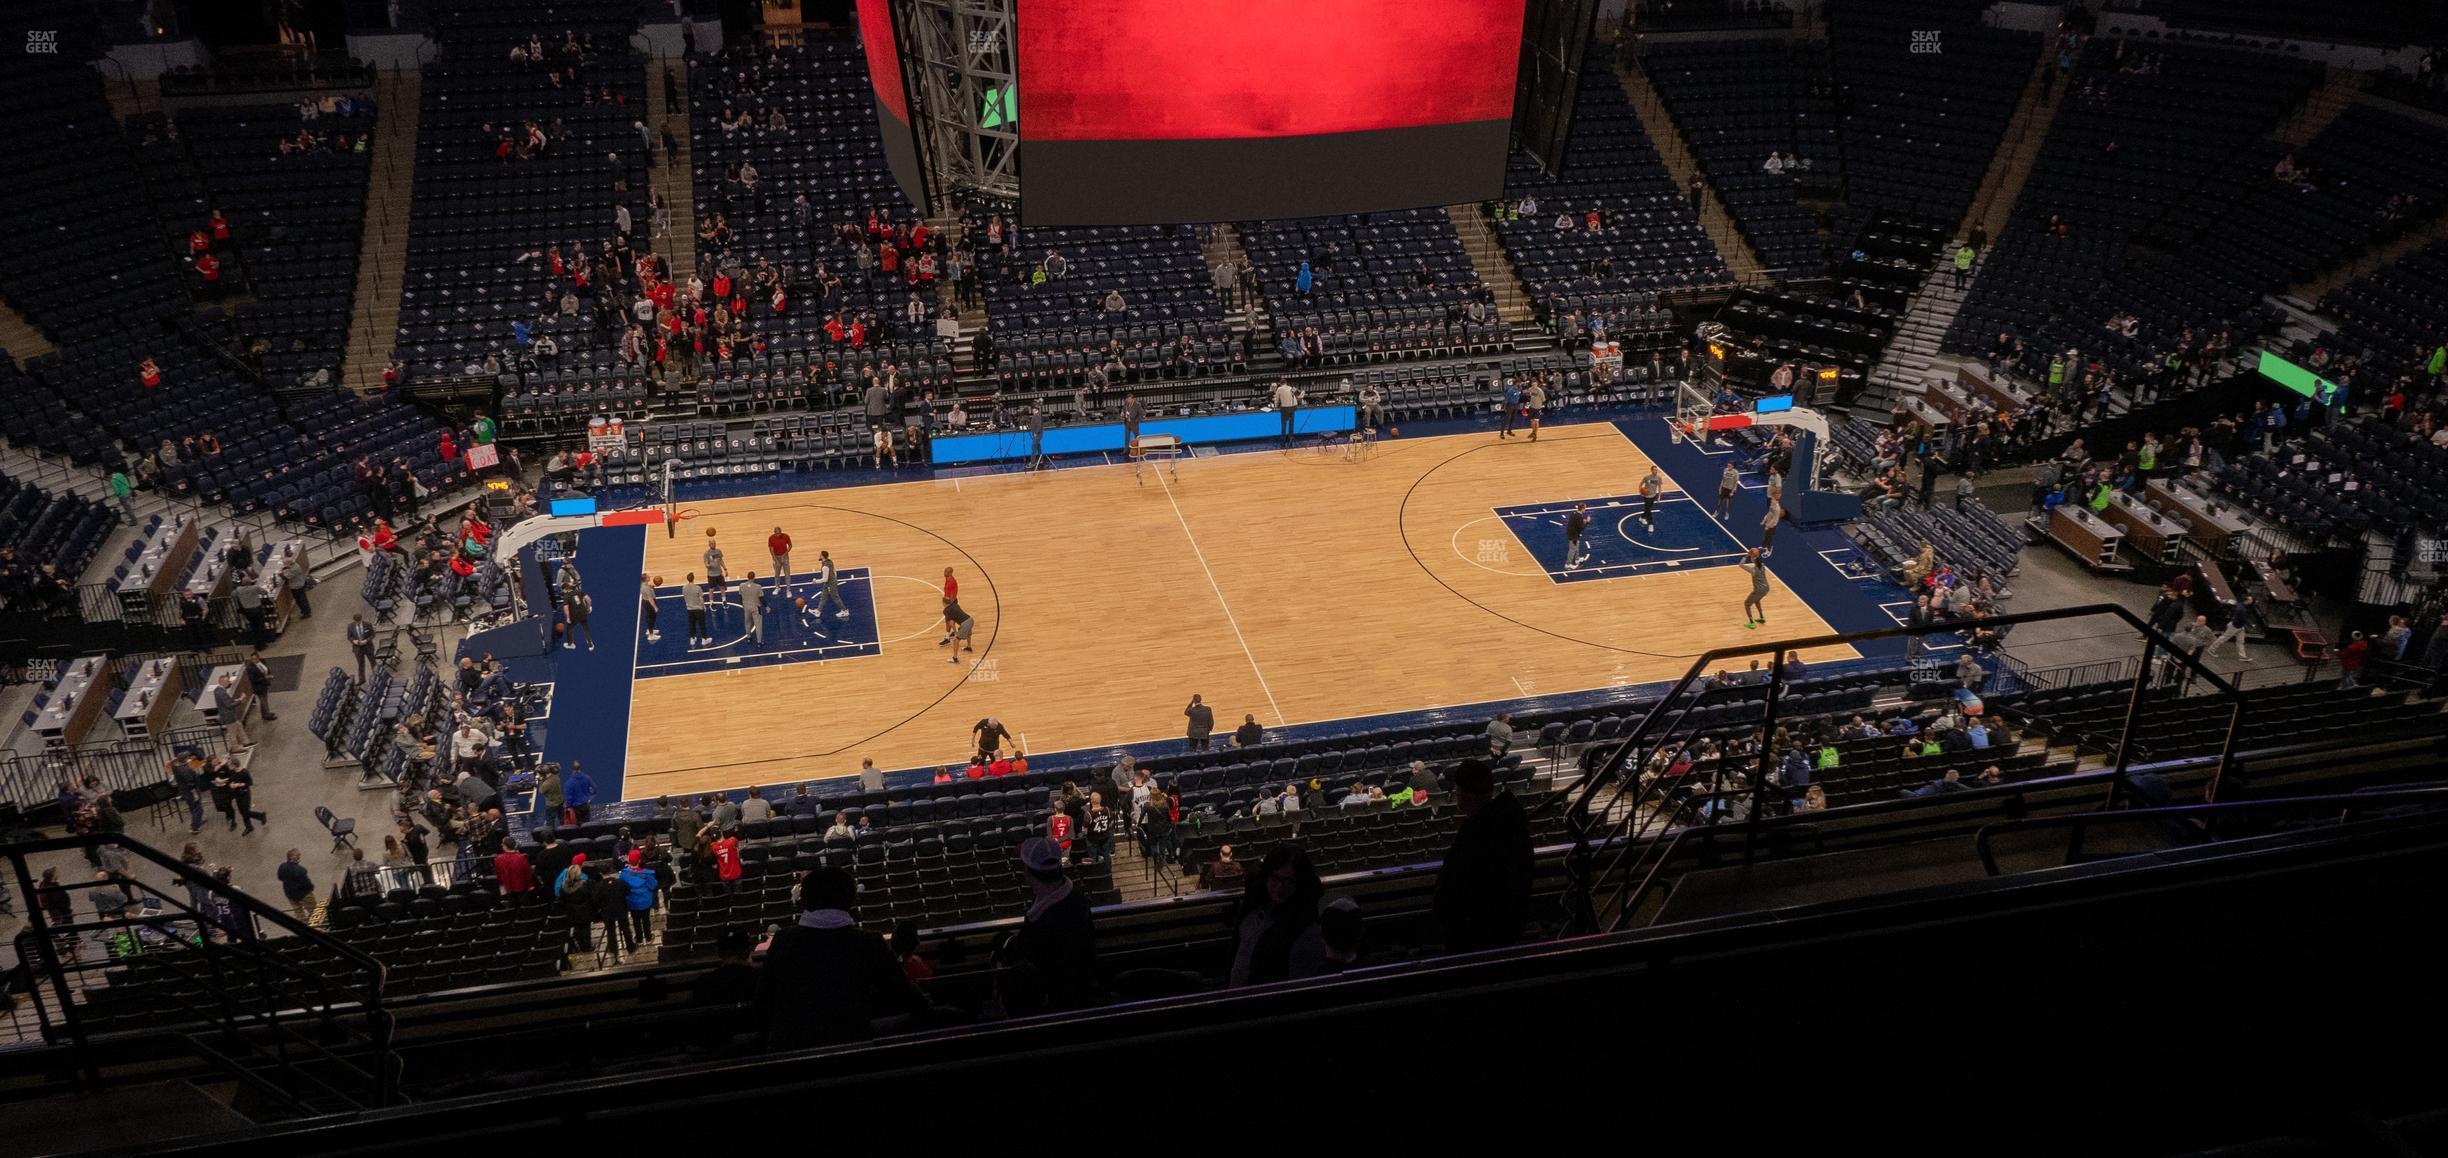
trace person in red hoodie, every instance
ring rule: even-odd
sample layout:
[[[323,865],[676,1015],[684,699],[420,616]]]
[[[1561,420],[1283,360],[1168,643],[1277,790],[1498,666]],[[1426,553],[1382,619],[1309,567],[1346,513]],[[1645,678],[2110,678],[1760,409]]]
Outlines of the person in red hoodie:
[[[211,212],[210,223],[211,236],[215,242],[225,242],[231,239],[231,230],[229,222],[222,211],[216,208]]]
[[[494,873],[503,896],[520,896],[533,891],[535,887],[534,870],[527,857],[513,844],[493,858]]]
[[[743,874],[743,865],[739,849],[739,839],[735,829],[727,829],[710,846],[710,855],[715,865],[717,878],[727,884],[739,880]]]
[[[448,431],[441,433],[439,444],[439,458],[446,463],[454,462],[458,456],[458,449],[453,434]]]
[[[2339,650],[2338,656],[2341,678],[2336,687],[2340,690],[2348,690],[2359,686],[2359,678],[2370,650],[2370,646],[2363,632],[2354,632],[2349,643]]]
[[[141,362],[139,368],[140,382],[144,388],[151,389],[159,387],[162,381],[162,374],[155,360],[149,357]]]

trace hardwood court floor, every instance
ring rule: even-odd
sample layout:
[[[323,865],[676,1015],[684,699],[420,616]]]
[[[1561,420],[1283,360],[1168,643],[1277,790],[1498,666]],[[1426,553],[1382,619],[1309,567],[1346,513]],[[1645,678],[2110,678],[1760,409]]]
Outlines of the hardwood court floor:
[[[1268,726],[1474,704],[1674,678],[1704,649],[1761,637],[1741,627],[1748,575],[1728,566],[1557,584],[1493,515],[1493,508],[1633,493],[1648,458],[1610,424],[1549,427],[1538,444],[1471,434],[1386,442],[1365,462],[1320,448],[1185,459],[1177,480],[1113,465],[698,502],[675,538],[648,535],[646,566],[672,584],[699,565],[707,528],[718,529],[732,575],[769,569],[763,540],[779,524],[795,539],[794,566],[804,572],[823,548],[842,566],[873,569],[881,655],[640,680],[635,686],[624,793],[632,798],[849,774],[867,757],[886,770],[963,761],[972,723],[996,715],[1034,751],[1055,751],[1179,737],[1190,693],[1214,706],[1220,736],[1249,713]],[[943,567],[955,567],[963,604],[977,619],[975,664],[949,664],[934,640]],[[1765,604],[1779,637],[1824,633],[1829,627],[1779,580]],[[1762,499],[1746,491],[1734,520],[1756,523]],[[1850,646],[1805,652],[1811,662],[1854,657]]]

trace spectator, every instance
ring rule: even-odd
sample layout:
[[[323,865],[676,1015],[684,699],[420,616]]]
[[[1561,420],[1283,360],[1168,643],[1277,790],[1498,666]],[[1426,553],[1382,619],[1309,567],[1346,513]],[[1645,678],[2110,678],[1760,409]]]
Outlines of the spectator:
[[[1324,886],[1308,853],[1296,845],[1282,844],[1272,849],[1262,861],[1258,872],[1246,880],[1228,985],[1235,987],[1312,976],[1324,971],[1325,942],[1318,921]]]
[[[2336,687],[2340,690],[2348,690],[2359,686],[2359,679],[2371,647],[2363,632],[2353,632],[2349,643],[2338,651],[2338,659],[2341,677]]]
[[[1033,900],[1023,916],[1023,925],[1002,946],[997,957],[1004,970],[997,986],[1004,1011],[1016,1016],[1051,1010],[1080,1008],[1099,1002],[1101,987],[1096,974],[1095,935],[1088,897],[1064,874],[1060,847],[1040,836],[1022,842],[1018,856]]]
[[[633,944],[642,945],[653,939],[652,911],[658,898],[659,883],[654,873],[644,866],[642,850],[631,850],[627,856],[627,863],[618,874],[618,883],[622,886],[630,935]]]
[[[291,847],[286,853],[284,860],[275,871],[285,897],[300,922],[312,924],[315,912],[315,886],[308,871],[302,863],[300,850]]]
[[[1485,733],[1488,737],[1490,756],[1500,758],[1505,755],[1514,742],[1515,734],[1510,722],[1510,712],[1499,712],[1486,728]]]
[[[1511,945],[1520,939],[1529,909],[1533,856],[1527,820],[1519,801],[1508,792],[1497,790],[1489,763],[1472,758],[1458,765],[1452,775],[1456,806],[1465,817],[1444,858],[1433,904],[1448,950],[1465,951]]]
[[[775,933],[758,980],[756,998],[769,1046],[784,1049],[867,1039],[879,1017],[922,1014],[929,1005],[883,937],[855,926],[856,882],[847,871],[827,866],[808,871],[799,887],[801,914],[795,923]]]
[[[515,844],[508,845],[492,859],[494,876],[503,898],[523,897],[535,889],[535,871],[528,858]]]
[[[759,971],[751,962],[752,941],[745,929],[726,929],[716,940],[715,947],[718,963],[716,967],[698,978],[691,988],[690,999],[693,1006],[725,1006],[749,1004],[756,1001],[762,983]]]
[[[587,821],[595,786],[591,778],[584,772],[580,762],[572,761],[563,789],[567,807],[574,815],[576,822],[582,824]]]
[[[1254,714],[1245,714],[1244,722],[1235,731],[1232,738],[1232,744],[1236,747],[1245,748],[1255,746],[1263,741],[1264,729],[1255,721]]]
[[[1185,751],[1207,751],[1214,726],[1214,709],[1204,704],[1201,695],[1194,694],[1182,713],[1188,721],[1185,734]]]
[[[1904,790],[1903,795],[1909,798],[1918,798],[1949,794],[1967,790],[1973,786],[1962,783],[1959,769],[1947,768],[1940,778],[1922,786]]]

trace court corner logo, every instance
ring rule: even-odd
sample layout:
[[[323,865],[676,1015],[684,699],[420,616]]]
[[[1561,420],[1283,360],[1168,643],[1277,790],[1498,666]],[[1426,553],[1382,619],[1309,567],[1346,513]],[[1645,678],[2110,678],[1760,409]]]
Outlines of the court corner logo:
[[[1912,31],[1910,50],[1912,54],[1938,54],[1942,52],[1941,31],[1934,29]]]
[[[26,34],[25,53],[32,55],[58,55],[58,30],[28,30]]]

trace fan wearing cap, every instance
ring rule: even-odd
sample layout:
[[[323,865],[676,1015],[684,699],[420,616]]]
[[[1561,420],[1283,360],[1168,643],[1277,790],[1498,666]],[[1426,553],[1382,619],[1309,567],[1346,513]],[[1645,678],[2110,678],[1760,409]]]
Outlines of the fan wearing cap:
[[[757,983],[756,1000],[771,1048],[789,1048],[868,1039],[878,1018],[925,1013],[930,1004],[881,935],[856,927],[854,912],[857,895],[856,880],[845,870],[828,866],[806,872],[798,888],[801,914],[795,923],[775,932]]]
[[[1517,798],[1496,788],[1489,763],[1472,758],[1457,765],[1451,777],[1456,807],[1466,816],[1444,858],[1433,904],[1448,950],[1465,951],[1506,946],[1520,941],[1529,908],[1534,853],[1526,816]]]
[[[997,984],[1005,1010],[1014,1015],[1088,1006],[1100,1002],[1100,986],[1096,973],[1095,934],[1088,897],[1063,873],[1061,847],[1045,837],[1031,837],[1019,846],[1020,867],[1033,896],[1020,928],[999,948],[998,961],[1005,969]]]
[[[2337,656],[2341,677],[2337,687],[2340,691],[2358,687],[2360,675],[2371,648],[2364,632],[2352,632],[2350,642],[2339,649]]]

